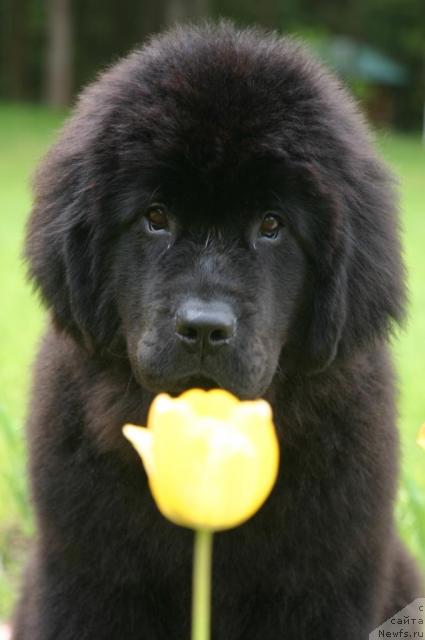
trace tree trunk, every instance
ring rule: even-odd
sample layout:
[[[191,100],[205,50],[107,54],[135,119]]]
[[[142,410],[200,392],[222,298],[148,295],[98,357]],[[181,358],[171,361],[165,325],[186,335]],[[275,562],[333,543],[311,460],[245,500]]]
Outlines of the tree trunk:
[[[48,0],[48,39],[47,62],[47,84],[46,91],[47,103],[53,107],[61,107],[68,106],[71,100],[73,85],[73,34],[72,11],[72,0]]]
[[[28,97],[27,77],[28,67],[28,0],[13,0],[6,5],[7,11],[4,16],[5,22],[3,33],[6,63],[4,67],[6,78],[6,89],[7,97],[13,100],[22,100]]]

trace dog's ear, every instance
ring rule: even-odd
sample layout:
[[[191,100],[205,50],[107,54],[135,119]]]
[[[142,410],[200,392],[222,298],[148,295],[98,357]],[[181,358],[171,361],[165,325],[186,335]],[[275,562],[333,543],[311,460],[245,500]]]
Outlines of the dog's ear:
[[[315,372],[325,369],[338,355],[342,356],[371,345],[375,340],[387,337],[393,326],[403,320],[405,303],[404,273],[398,231],[396,200],[391,179],[388,173],[374,157],[362,160],[364,164],[351,179],[343,183],[321,176],[319,169],[310,164],[304,171],[310,182],[310,193],[314,194],[316,203],[312,208],[314,220],[310,220],[311,240],[309,251],[309,294],[301,310],[303,331],[299,336],[299,346],[306,369]]]
[[[347,311],[345,328],[341,343],[341,353],[352,351],[356,346],[371,345],[377,340],[385,339],[404,321],[407,296],[405,270],[402,258],[398,212],[398,200],[393,177],[377,158],[371,154],[369,158],[363,158],[355,173],[344,187],[343,199],[352,239],[349,260],[347,264]]]
[[[335,358],[339,350],[347,318],[347,257],[346,248],[343,244],[337,250],[328,264],[313,263],[314,267],[311,289],[312,293],[308,315],[309,321],[303,340],[302,352],[308,368],[312,372],[318,372],[324,370]]]
[[[41,164],[34,181],[35,202],[27,227],[25,253],[30,277],[39,291],[43,301],[52,312],[55,325],[73,336],[79,343],[92,350],[101,348],[110,341],[117,328],[117,316],[109,290],[110,285],[107,268],[108,237],[100,224],[96,224],[99,196],[94,178],[91,174],[89,150],[72,140],[72,136],[65,129],[65,134],[51,150]]]
[[[303,206],[295,212],[296,232],[307,262],[307,270],[304,296],[300,303],[293,327],[294,342],[288,347],[291,352],[295,348],[295,358],[305,371],[316,372],[323,370],[333,361],[337,354],[346,324],[348,292],[348,268],[351,246],[351,234],[348,227],[349,221],[345,214],[343,204],[337,190],[330,188],[328,183],[323,180],[319,167],[310,161],[294,164],[292,169],[296,182],[294,191],[302,194]]]

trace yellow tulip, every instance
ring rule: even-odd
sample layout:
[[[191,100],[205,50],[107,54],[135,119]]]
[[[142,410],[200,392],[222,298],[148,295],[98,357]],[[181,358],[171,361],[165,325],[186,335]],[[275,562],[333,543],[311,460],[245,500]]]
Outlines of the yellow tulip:
[[[424,423],[421,428],[418,435],[417,442],[417,443],[425,449],[425,423]]]
[[[160,511],[169,519],[177,524],[197,529],[218,530],[230,528],[242,523],[254,514],[266,500],[276,480],[279,457],[279,450],[270,407],[265,400],[240,401],[227,391],[216,389],[208,391],[193,388],[175,399],[164,393],[156,397],[150,408],[147,428],[127,424],[122,431],[138,452],[144,464],[152,493]]]

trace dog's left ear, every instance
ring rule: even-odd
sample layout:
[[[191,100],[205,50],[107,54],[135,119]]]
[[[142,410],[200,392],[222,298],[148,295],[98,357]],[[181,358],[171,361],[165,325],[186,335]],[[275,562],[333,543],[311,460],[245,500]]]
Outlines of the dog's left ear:
[[[395,180],[387,169],[371,152],[369,157],[361,158],[355,174],[344,186],[342,197],[349,225],[351,251],[347,263],[347,306],[346,321],[340,349],[342,354],[351,352],[357,348],[373,346],[376,341],[385,340],[404,321],[407,297],[406,288],[406,276],[402,256],[398,210],[398,196],[395,190]]]
[[[339,349],[347,318],[347,257],[346,248],[344,243],[337,250],[328,264],[317,264],[313,274],[312,287],[313,292],[309,316],[310,320],[303,342],[303,353],[307,361],[307,367],[313,372],[319,372],[325,369],[335,358]]]
[[[308,321],[300,341],[302,355],[306,368],[313,372],[323,370],[338,356],[342,356],[372,345],[375,341],[387,337],[395,324],[401,323],[404,317],[405,299],[404,272],[398,230],[396,199],[391,177],[377,159],[371,155],[357,169],[356,174],[342,183],[321,177],[318,168],[310,166],[307,174],[315,187],[310,187],[316,198],[316,206],[312,208],[314,215],[310,262],[310,295],[303,312]]]
[[[311,162],[297,166],[305,200],[304,211],[297,216],[299,221],[305,218],[300,234],[308,265],[305,296],[301,303],[295,322],[296,328],[296,360],[301,362],[304,370],[315,372],[325,369],[337,355],[346,324],[348,300],[348,270],[351,248],[351,234],[348,227],[349,223],[344,211],[343,204],[337,192],[333,189],[329,189],[323,181],[319,169]]]

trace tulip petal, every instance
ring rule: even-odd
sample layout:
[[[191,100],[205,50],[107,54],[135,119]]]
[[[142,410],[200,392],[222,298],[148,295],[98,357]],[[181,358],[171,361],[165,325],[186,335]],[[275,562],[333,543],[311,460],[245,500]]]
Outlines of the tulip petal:
[[[236,397],[226,390],[220,389],[214,389],[207,391],[200,389],[194,388],[183,393],[176,401],[182,402],[190,406],[193,412],[198,416],[212,416],[218,419],[224,419],[228,418],[231,412],[238,406],[239,402]]]
[[[148,428],[158,433],[168,429],[179,429],[185,424],[194,422],[194,414],[189,403],[180,402],[178,398],[173,398],[167,394],[163,393],[157,396],[152,403],[148,415]],[[172,425],[180,425],[175,427]]]
[[[147,428],[135,426],[135,425],[128,424],[123,427],[123,432],[125,436],[131,443],[137,451],[143,462],[148,475],[154,473],[154,461],[152,453],[152,434]]]

